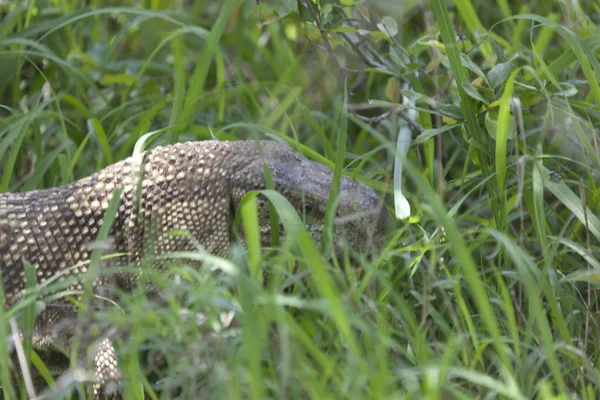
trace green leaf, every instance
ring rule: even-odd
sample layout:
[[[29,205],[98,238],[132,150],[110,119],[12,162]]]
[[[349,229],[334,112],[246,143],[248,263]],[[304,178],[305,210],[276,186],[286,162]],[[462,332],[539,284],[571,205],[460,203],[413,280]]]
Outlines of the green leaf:
[[[511,100],[513,96],[514,80],[521,69],[516,69],[510,75],[502,96],[500,102],[496,135],[495,157],[496,169],[497,192],[501,200],[500,207],[501,217],[498,228],[502,230],[508,228],[503,225],[507,223],[507,214],[506,201],[507,193],[506,186],[507,164],[507,146],[510,129],[511,115]]]
[[[573,85],[567,82],[560,82],[559,85],[562,90],[563,88],[563,90],[555,92],[551,95],[561,97],[570,97],[574,96],[578,94],[578,92],[577,88]]]
[[[456,225],[449,217],[448,212],[439,196],[422,176],[417,167],[406,161],[404,167],[415,186],[419,188],[429,204],[433,213],[438,221],[443,226],[448,241],[454,250],[456,257],[457,266],[460,266],[462,274],[471,291],[475,306],[479,311],[479,316],[489,335],[497,355],[503,366],[508,369],[510,365],[507,358],[508,349],[503,341],[498,322],[488,295],[479,273],[479,268],[463,236]],[[510,370],[505,378],[513,385],[515,391],[519,394],[517,386],[514,382],[513,374]],[[442,5],[443,0],[439,0],[437,6]]]
[[[137,79],[135,76],[127,74],[105,74],[101,82],[104,85],[113,85],[117,84],[132,85],[137,85]]]
[[[427,129],[420,133],[415,139],[415,143],[421,144],[426,142],[433,137],[460,126],[459,124],[448,124],[440,128],[432,129]]]
[[[551,28],[558,33],[566,41],[570,48],[576,56],[580,64],[585,76],[589,83],[591,92],[598,106],[600,103],[600,85],[598,81],[600,74],[600,62],[592,49],[587,42],[578,37],[575,33],[558,23],[542,16],[531,14],[525,14],[512,17],[505,20],[518,19],[526,19],[535,21],[543,24]],[[563,63],[552,66],[559,67],[563,67]],[[566,58],[560,61],[566,61]]]
[[[38,185],[44,175],[56,160],[60,154],[65,149],[67,144],[63,142],[63,143],[56,148],[49,152],[45,154],[43,158],[37,163],[36,168],[33,174],[23,186],[22,190],[27,191],[32,190],[38,187]]]
[[[261,275],[260,263],[261,257],[261,241],[259,220],[258,216],[256,196],[249,196],[247,200],[241,202],[240,207],[249,256],[249,261],[251,274],[254,279],[259,279]]]
[[[392,18],[388,16],[384,16],[381,21],[377,24],[377,28],[382,32],[386,34],[391,37],[393,37],[397,35],[398,31],[398,27],[396,21]]]
[[[549,178],[550,174],[550,170],[543,165],[539,165],[542,173],[543,183],[561,203],[563,203],[584,226],[588,226],[591,234],[598,240],[600,240],[600,220],[590,208],[586,206],[584,211],[580,197],[572,191],[570,187],[565,184],[564,181],[556,182]]]
[[[104,156],[108,165],[113,163],[113,157],[109,142],[104,129],[101,124],[96,118],[88,119],[88,130],[93,133],[94,133],[103,151]]]
[[[334,172],[329,192],[329,196],[323,229],[322,250],[326,250],[330,246],[333,241],[333,222],[336,214],[337,202],[340,191],[342,172],[344,166],[344,162],[346,154],[348,122],[348,99],[347,86],[344,84],[344,93],[343,102],[341,106],[340,118],[337,133],[337,146],[335,160]]]
[[[269,0],[269,5],[272,9],[272,10],[276,12],[279,17],[283,17],[293,12],[298,12],[298,4],[297,0]]]
[[[488,78],[478,65],[474,63],[472,59],[467,55],[463,53],[460,53],[460,57],[462,65],[474,73],[481,78],[487,83],[488,83]]]
[[[466,93],[471,97],[476,100],[488,105],[488,101],[487,100],[471,83],[467,81],[463,81],[462,86]]]
[[[222,6],[217,19],[214,24],[198,58],[198,62],[194,71],[188,91],[185,96],[182,114],[171,123],[187,127],[192,122],[198,102],[204,89],[205,83],[212,60],[217,49],[221,37],[225,29],[226,24],[238,0],[225,0]]]
[[[496,140],[496,136],[498,128],[498,113],[490,112],[489,111],[485,113],[484,123],[486,130],[488,134],[492,139]],[[515,120],[514,116],[512,114],[508,117],[509,119],[509,125],[508,140],[514,140],[516,131]]]
[[[40,97],[38,97],[36,108],[23,116],[18,122],[11,125],[9,129],[9,133],[0,141],[0,152],[5,160],[3,166],[2,164],[3,169],[0,181],[0,193],[3,193],[7,191],[14,168],[24,140],[29,128],[37,116],[40,110],[38,109]],[[12,145],[11,152],[5,157],[8,147]]]
[[[490,85],[494,88],[496,88],[508,78],[510,74],[513,67],[512,61],[506,61],[508,62],[500,63],[496,64],[488,73],[488,78]]]

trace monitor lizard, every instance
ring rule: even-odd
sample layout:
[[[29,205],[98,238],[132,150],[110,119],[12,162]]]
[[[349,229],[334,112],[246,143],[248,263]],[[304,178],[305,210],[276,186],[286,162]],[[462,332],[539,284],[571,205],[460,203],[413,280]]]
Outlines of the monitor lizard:
[[[109,166],[92,175],[61,187],[18,193],[0,193],[0,265],[6,307],[13,305],[25,290],[25,259],[34,266],[37,284],[42,284],[62,271],[61,280],[69,280],[68,289],[76,292],[82,290],[94,244],[113,193],[121,187],[117,212],[110,230],[111,251],[120,254],[101,266],[141,266],[145,246],[149,245],[154,255],[196,249],[188,236],[173,236],[168,233],[174,230],[188,231],[193,238],[213,255],[227,257],[232,237],[232,218],[247,192],[267,188],[264,170],[265,163],[270,171],[273,188],[286,197],[304,219],[307,230],[316,242],[320,243],[333,174],[330,168],[306,158],[286,145],[271,141],[211,141],[181,143],[154,148]],[[357,180],[342,176],[337,213],[339,223],[334,224],[334,245],[340,250],[345,242],[356,249],[367,250],[380,241],[388,221],[388,213],[375,191]],[[49,346],[68,351],[74,328],[72,322],[77,314],[77,307],[63,299],[57,299],[37,316],[34,331],[34,346]],[[95,382],[117,380],[119,376],[114,349],[110,340],[100,340],[94,360]],[[110,276],[98,275],[93,284],[95,292],[113,284],[123,290],[132,290],[138,282],[138,276],[124,273]],[[259,215],[261,243],[266,246],[272,238],[267,202],[263,199],[259,203]],[[102,388],[96,384],[94,389],[98,398]],[[156,268],[163,268],[163,264],[152,262]]]

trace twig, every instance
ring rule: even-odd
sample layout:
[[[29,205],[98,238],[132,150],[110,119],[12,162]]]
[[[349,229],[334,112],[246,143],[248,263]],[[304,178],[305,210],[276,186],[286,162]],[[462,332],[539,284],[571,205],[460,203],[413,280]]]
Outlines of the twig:
[[[369,66],[376,68],[388,68],[393,71],[397,71],[395,67],[387,60],[380,55],[367,40],[365,47],[368,51],[376,60],[371,59],[360,46],[366,41],[362,39],[358,41],[353,42],[348,34],[342,32],[340,34],[344,39],[363,60]],[[416,65],[419,73],[428,78],[437,90],[441,90],[445,94],[447,89],[441,89],[436,82],[425,69],[421,66],[419,62],[391,37],[394,45],[399,48],[403,55]],[[346,22],[351,26],[357,29],[364,28],[369,22],[366,15],[361,11],[360,15],[361,19],[355,18],[343,17]],[[362,22],[362,26],[357,24]],[[403,81],[407,78],[402,77]]]
[[[379,108],[382,108],[386,106],[386,104],[374,103],[359,103],[357,104],[353,104],[349,105],[349,109],[352,111],[367,110]]]
[[[364,104],[353,105],[349,105],[349,110],[359,119],[366,122],[371,123],[378,123],[384,120],[389,118],[394,115],[397,115],[407,122],[413,129],[419,133],[423,133],[424,129],[423,127],[412,119],[405,113],[401,107],[397,107],[390,110],[384,113],[374,117],[367,117],[356,113],[355,111],[376,108],[379,106],[377,105]]]
[[[348,95],[348,109],[356,118],[369,123],[376,123],[389,118],[394,115],[398,115],[416,130],[420,133],[425,129],[413,120],[405,113],[401,109],[396,108],[375,117],[367,117],[357,114],[353,108],[353,94],[349,85],[346,73],[349,69],[341,65],[339,60],[334,53],[331,45],[327,37],[327,33],[322,24],[319,16],[313,7],[310,0],[304,0],[304,3],[314,19],[315,23],[321,34],[326,51],[331,57],[344,78],[344,82]],[[371,54],[380,64],[374,61],[363,52],[361,48],[346,35],[342,33],[342,36],[350,45],[363,59],[370,66],[378,68],[385,67],[393,70],[393,66],[376,52],[370,45],[366,48]],[[353,72],[363,72],[361,71],[350,71]]]
[[[328,39],[326,30],[323,27],[321,23],[320,18],[314,9],[312,5],[310,0],[305,0],[304,2],[309,10],[320,32],[327,51],[333,59],[339,69],[343,75],[346,86],[347,84],[347,78],[345,74],[345,71],[338,59],[335,55],[332,47]]]
[[[365,63],[368,66],[375,68],[387,68],[387,66],[383,64],[379,64],[372,59],[360,48],[360,44],[356,42],[352,41],[348,34],[341,33],[341,35],[344,39],[361,58]]]

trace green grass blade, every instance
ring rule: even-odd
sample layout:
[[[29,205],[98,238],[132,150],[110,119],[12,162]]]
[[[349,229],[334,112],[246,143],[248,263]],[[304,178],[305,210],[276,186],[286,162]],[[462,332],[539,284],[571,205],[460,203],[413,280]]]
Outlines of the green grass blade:
[[[259,222],[257,208],[256,196],[250,196],[247,200],[240,202],[240,210],[242,215],[242,219],[249,256],[249,260],[251,275],[254,279],[260,280],[262,273],[260,268],[261,254],[261,239]]]
[[[175,122],[179,125],[188,126],[192,121],[199,98],[204,88],[207,75],[213,58],[218,46],[219,41],[224,31],[227,22],[238,0],[225,0],[222,6],[218,17],[213,26],[201,52],[198,58],[198,62],[192,76],[191,82],[185,97],[182,114]]]
[[[566,52],[563,53],[548,66],[548,71],[549,69],[551,75],[555,76],[559,74],[564,70],[572,63],[577,60],[577,56],[573,49],[569,47]],[[584,41],[585,45],[589,48],[592,53],[595,53],[600,46],[600,31],[588,37]],[[538,75],[544,77],[545,71],[541,69],[538,69]]]
[[[67,144],[63,143],[55,149],[48,153],[39,161],[33,174],[28,180],[22,187],[23,191],[28,191],[37,188],[39,183],[42,179],[44,175],[65,149]]]
[[[453,2],[467,27],[470,33],[474,40],[477,40],[477,36],[486,30],[482,24],[476,11],[470,0],[454,0]],[[483,55],[487,57],[493,54],[492,48],[489,43],[483,43],[481,46]]]
[[[463,82],[469,82],[467,72],[461,62],[461,58],[455,38],[453,27],[445,0],[432,0],[432,6],[436,20],[438,24],[448,59],[455,76],[456,85],[460,98],[460,106],[462,114],[466,121],[466,129],[468,136],[474,139],[475,143],[475,150],[478,156],[479,165],[485,178],[490,175],[487,157],[483,150],[486,148],[485,141],[483,137],[476,117],[477,113],[471,98],[465,91],[463,87]],[[486,183],[490,197],[494,200],[494,191],[490,183]],[[493,204],[492,208],[495,214],[498,219],[498,207]]]
[[[333,240],[333,225],[336,212],[338,197],[340,193],[341,178],[346,152],[348,121],[348,94],[346,88],[344,84],[344,92],[343,103],[341,108],[339,125],[337,131],[337,141],[334,171],[332,181],[329,192],[329,197],[324,222],[323,233],[323,237],[321,245],[323,250],[328,249]]]
[[[545,354],[550,369],[553,373],[553,377],[557,385],[564,396],[567,396],[567,390],[554,349],[555,346],[552,331],[548,323],[545,310],[540,301],[540,295],[543,289],[538,281],[531,271],[537,271],[537,268],[529,256],[504,235],[496,231],[492,231],[491,235],[497,239],[507,250],[520,274],[528,295],[529,305],[532,309],[534,315],[536,316],[535,321],[541,334],[541,338],[546,350]]]
[[[183,48],[183,36],[175,36],[171,42],[171,47],[173,55],[173,87],[173,103],[171,111],[170,124],[168,125],[176,125],[180,119],[183,112],[185,97],[185,88],[186,76],[184,66],[185,62],[183,56],[184,49]],[[169,140],[170,143],[175,143],[177,138],[177,134],[172,134]]]
[[[88,121],[88,127],[89,131],[94,133],[99,143],[102,150],[107,164],[112,164],[114,159],[113,156],[106,133],[105,133],[104,129],[100,123],[96,118],[93,118]]]
[[[508,216],[508,212],[506,203],[507,199],[506,177],[507,173],[507,146],[511,124],[511,101],[513,97],[514,83],[520,69],[514,69],[506,83],[499,105],[498,122],[497,126],[495,156],[496,172],[497,192],[500,198],[500,211],[501,217],[499,229],[505,230]]]
[[[444,228],[448,240],[455,252],[457,259],[466,280],[472,292],[475,304],[481,316],[482,321],[487,331],[491,337],[492,343],[501,363],[505,369],[510,374],[508,378],[514,380],[512,371],[508,357],[508,350],[502,340],[500,329],[496,320],[495,314],[489,300],[478,272],[478,269],[466,244],[464,239],[453,222],[449,219],[444,206],[438,195],[422,177],[419,172],[411,163],[407,162],[405,166],[407,172],[413,182],[423,193],[428,200],[433,209],[434,214],[436,218]]]
[[[0,180],[0,193],[5,193],[8,189],[15,165],[23,143],[28,130],[37,115],[37,109],[36,109],[26,115],[22,121],[22,123],[13,125],[8,135],[0,143],[0,154],[6,154],[7,147],[12,144],[11,151],[2,166],[3,170],[2,176]]]
[[[526,19],[538,22],[552,29],[560,35],[567,43],[576,56],[579,62],[590,87],[592,93],[597,105],[600,105],[600,86],[598,82],[600,75],[600,63],[592,50],[585,41],[581,39],[570,30],[551,20],[551,19],[532,14],[527,14],[523,15],[517,15],[505,20],[520,19]]]

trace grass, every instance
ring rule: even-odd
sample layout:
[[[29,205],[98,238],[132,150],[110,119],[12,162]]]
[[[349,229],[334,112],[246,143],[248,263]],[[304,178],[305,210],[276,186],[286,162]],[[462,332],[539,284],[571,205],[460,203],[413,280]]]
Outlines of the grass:
[[[160,289],[162,301],[150,300],[142,290],[120,294],[116,302],[95,312],[93,327],[113,329],[123,374],[124,398],[225,398],[594,399],[600,396],[599,352],[600,212],[598,130],[600,119],[599,6],[594,2],[546,2],[461,0],[340,2],[236,1],[124,1],[57,1],[0,2],[0,193],[65,185],[148,147],[189,140],[261,138],[283,140],[309,157],[330,166],[337,175],[353,175],[384,194],[390,211],[394,202],[393,171],[398,130],[407,124],[414,136],[403,164],[402,191],[410,204],[411,217],[397,223],[384,248],[369,256],[350,249],[338,260],[316,245],[298,223],[298,216],[278,193],[264,191],[289,233],[275,249],[259,247],[257,240],[233,247],[228,261],[199,252],[178,255],[221,268],[220,275],[175,261],[168,274],[148,271],[148,279]],[[22,331],[30,333],[34,316],[57,281],[44,284],[11,308],[0,307],[0,385],[4,399],[29,397],[23,378],[9,368],[10,319],[14,316]],[[30,366],[52,381],[43,359],[25,334],[24,352]],[[253,198],[249,197],[241,215],[247,234],[258,231]],[[56,382],[60,399],[85,393],[83,385],[69,379]],[[269,272],[268,285],[263,285],[262,270]]]

